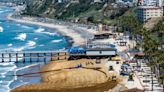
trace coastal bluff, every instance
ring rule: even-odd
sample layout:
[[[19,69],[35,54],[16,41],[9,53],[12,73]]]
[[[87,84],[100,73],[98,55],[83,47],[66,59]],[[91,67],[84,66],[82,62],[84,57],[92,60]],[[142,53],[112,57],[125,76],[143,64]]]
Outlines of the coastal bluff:
[[[112,82],[111,77],[113,75],[108,73],[108,69],[103,65],[105,64],[96,64],[95,60],[91,60],[84,59],[80,60],[70,61],[65,61],[63,60],[55,62],[51,62],[46,65],[42,68],[40,72],[42,75],[42,79],[41,83],[33,84],[32,84],[21,86],[12,90],[11,92],[103,92],[113,88],[117,85],[117,81],[113,81]]]

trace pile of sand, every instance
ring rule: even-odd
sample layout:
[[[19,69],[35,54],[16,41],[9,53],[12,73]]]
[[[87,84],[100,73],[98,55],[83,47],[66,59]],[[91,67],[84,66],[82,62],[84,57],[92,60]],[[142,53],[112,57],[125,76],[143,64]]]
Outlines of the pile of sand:
[[[102,64],[96,64],[94,60],[90,60],[82,59],[84,60],[70,61],[64,61],[52,62],[44,66],[41,71],[42,73],[42,82],[37,84],[27,85],[19,87],[13,90],[12,92],[101,92],[106,91],[114,87],[117,83],[118,82],[111,82],[111,78],[110,78],[112,74],[111,73],[110,77],[107,68]]]

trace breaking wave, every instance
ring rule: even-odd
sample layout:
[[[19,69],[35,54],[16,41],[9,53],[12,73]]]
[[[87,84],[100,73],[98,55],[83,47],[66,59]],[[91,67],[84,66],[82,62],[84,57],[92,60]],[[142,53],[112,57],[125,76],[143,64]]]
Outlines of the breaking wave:
[[[61,39],[59,40],[53,40],[50,42],[54,43],[58,43],[64,41]]]
[[[53,36],[58,35],[57,33],[53,32],[54,33],[48,32],[46,32],[44,28],[40,28],[36,30],[34,30],[34,32],[39,33],[41,33]]]
[[[22,41],[25,41],[27,37],[27,34],[25,33],[20,33],[22,34],[18,34],[17,37],[14,38]]]
[[[36,45],[36,42],[32,41],[28,41],[27,44],[27,46],[32,47]]]
[[[11,44],[6,45],[9,47],[13,46],[13,44],[9,43]]]
[[[0,26],[0,32],[3,32],[3,27]]]

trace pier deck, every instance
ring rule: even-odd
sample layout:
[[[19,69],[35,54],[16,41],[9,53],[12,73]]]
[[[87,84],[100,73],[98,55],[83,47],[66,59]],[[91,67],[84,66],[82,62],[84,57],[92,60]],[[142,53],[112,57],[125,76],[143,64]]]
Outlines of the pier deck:
[[[35,61],[39,62],[43,61],[44,62],[51,61],[57,59],[57,60],[61,59],[58,57],[64,56],[65,58],[63,59],[66,59],[68,55],[67,51],[63,51],[65,50],[61,51],[29,51],[13,52],[0,52],[0,63],[11,62],[21,62],[25,63],[26,62],[33,62]]]

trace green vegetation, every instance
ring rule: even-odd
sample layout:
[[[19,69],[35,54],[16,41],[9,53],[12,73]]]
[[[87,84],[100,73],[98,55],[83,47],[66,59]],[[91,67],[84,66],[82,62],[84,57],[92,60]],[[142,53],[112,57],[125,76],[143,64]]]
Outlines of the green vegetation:
[[[117,30],[122,32],[127,31],[129,31],[134,39],[136,40],[138,48],[137,46],[136,49],[141,48],[142,48],[145,54],[145,60],[148,60],[148,65],[152,67],[152,69],[160,69],[158,70],[164,72],[164,47],[162,49],[162,46],[164,46],[164,23],[163,20],[159,21],[159,23],[155,25],[155,27],[151,30],[145,30],[147,29],[143,28],[143,24],[139,22],[136,18],[135,12],[135,8],[132,9],[128,10],[125,14],[118,19],[117,24],[117,25],[121,28]],[[164,74],[158,74],[161,75],[159,76],[164,78]],[[138,35],[139,37],[141,39],[138,39]]]
[[[114,8],[114,6],[110,4],[105,3],[94,3],[93,0],[79,0],[80,3],[74,3],[68,2],[62,3],[58,3],[54,0],[35,0],[33,1],[28,1],[27,6],[27,8],[24,12],[25,15],[37,16],[53,18],[57,19],[68,20],[78,20],[79,22],[86,23],[100,23],[104,24],[109,25],[115,24],[117,19],[118,18],[124,14],[128,9],[128,7],[122,6],[118,6]],[[115,2],[113,1],[111,0],[111,2]]]
[[[137,35],[141,35],[143,28],[143,24],[139,22],[136,16],[136,12],[135,14],[136,10],[136,8],[130,8],[129,10],[125,12],[123,16],[120,16],[120,17],[115,20],[117,20],[116,25],[119,27],[117,31],[122,32],[126,31],[130,32],[132,37],[135,38],[136,38],[136,42],[138,42],[136,37]]]
[[[156,26],[152,29],[154,30],[143,30],[142,34],[143,38],[143,43],[144,43],[142,47],[143,47],[146,58],[149,62],[149,66],[151,66],[153,68],[157,67],[156,68],[160,70],[158,71],[164,72],[164,48],[162,47],[164,44],[164,27],[163,29],[164,24],[162,20],[161,21],[160,20],[158,24],[156,24]],[[164,74],[160,74],[159,73],[160,77],[164,78]]]

